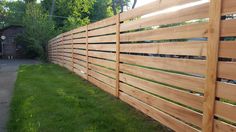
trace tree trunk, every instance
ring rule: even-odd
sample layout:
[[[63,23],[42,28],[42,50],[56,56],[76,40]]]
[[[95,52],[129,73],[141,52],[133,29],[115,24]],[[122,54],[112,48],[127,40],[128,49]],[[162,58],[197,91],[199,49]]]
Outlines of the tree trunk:
[[[137,0],[134,0],[134,2],[132,6],[132,9],[134,9],[137,3]]]
[[[112,6],[113,14],[116,15],[117,14],[116,7],[116,0],[112,0]]]

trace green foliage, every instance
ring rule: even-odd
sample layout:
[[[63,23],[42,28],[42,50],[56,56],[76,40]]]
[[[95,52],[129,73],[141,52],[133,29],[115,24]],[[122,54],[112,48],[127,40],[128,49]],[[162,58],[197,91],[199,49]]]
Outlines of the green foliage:
[[[5,19],[5,21],[7,24],[8,25],[20,25],[24,24],[22,23],[24,12],[25,14],[25,3],[21,1],[17,1],[13,2],[9,2],[6,4],[7,10],[7,15]]]
[[[111,5],[112,1],[113,0],[96,0],[96,2],[94,4],[92,9],[91,10],[90,18],[91,22],[95,22],[114,15],[113,14],[113,13]]]
[[[87,24],[90,22],[89,17],[88,17],[95,1],[96,0],[56,0],[55,3],[55,7],[53,15],[54,16],[53,19],[56,23],[56,26],[60,28],[61,28],[62,31],[67,31],[76,27],[79,27]],[[52,4],[52,0],[43,0],[41,3],[43,8],[48,12],[52,11],[51,10]]]
[[[2,0],[0,3],[0,29],[4,27],[5,25],[4,17],[5,18],[7,14],[6,7],[5,9],[7,1],[6,0]]]
[[[39,57],[43,60],[46,56],[46,47],[49,39],[54,35],[55,35],[55,29],[54,22],[50,20],[49,21],[48,14],[44,13],[40,5],[33,3],[28,3],[26,6],[26,10],[24,15],[23,18],[23,23],[25,30],[25,31],[19,42],[25,42],[25,45],[27,50],[26,54],[30,56],[28,57]]]
[[[6,0],[2,0],[0,3],[0,24],[1,24],[0,28],[10,25],[19,25],[24,26],[25,30],[24,34],[17,39],[17,43],[22,43],[26,48],[25,54],[29,57],[33,58],[37,57],[44,58],[46,57],[46,47],[48,40],[52,38],[56,34],[60,32],[64,32],[90,23],[90,22],[94,22],[114,15],[113,5],[115,9],[115,12],[119,12],[121,9],[121,5],[120,0],[55,0],[55,4],[53,14],[53,19],[49,19],[49,13],[51,12],[52,4],[52,0],[44,0],[40,3],[36,4],[36,0],[19,0],[10,2]],[[127,5],[130,0],[123,0],[123,6]]]
[[[85,81],[69,71],[56,65],[48,64],[40,64],[42,65],[21,66],[18,72],[18,76],[15,87],[13,98],[11,104],[11,113],[8,125],[8,131],[11,132],[155,132],[159,131],[164,132],[169,131],[168,129],[157,122],[149,118],[123,102],[108,94],[86,81]]]

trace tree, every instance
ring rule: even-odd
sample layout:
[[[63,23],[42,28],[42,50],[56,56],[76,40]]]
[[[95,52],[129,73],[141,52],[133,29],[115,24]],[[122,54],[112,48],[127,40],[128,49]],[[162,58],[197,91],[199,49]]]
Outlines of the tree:
[[[25,3],[36,3],[37,0],[24,0]]]
[[[93,22],[101,20],[108,17],[113,16],[113,14],[112,7],[110,6],[112,2],[112,0],[96,0],[96,1],[93,6],[93,7],[90,12],[91,12],[90,16],[89,17],[90,21]]]
[[[56,0],[55,2],[55,6],[53,19],[56,23],[56,26],[60,28],[64,31],[70,30],[70,29],[88,24],[90,22],[89,17],[88,17],[95,1],[96,0]],[[51,10],[52,4],[52,0],[43,0],[41,3],[44,9],[48,12],[52,11]]]
[[[20,36],[20,40],[18,41],[24,42],[27,52],[26,50],[26,54],[30,57],[33,58],[35,57],[46,58],[46,47],[49,39],[56,33],[55,30],[54,22],[49,20],[48,17],[49,16],[47,13],[43,12],[43,10],[39,4],[32,3],[28,3],[26,6],[25,15],[24,13],[23,19],[23,23],[25,30],[23,36]]]
[[[8,2],[7,5],[8,10],[8,14],[6,18],[6,22],[10,25],[22,25],[22,19],[25,12],[25,3],[21,1],[16,1],[14,2]]]
[[[122,13],[124,11],[124,7],[130,7],[130,0],[112,0],[112,4],[113,14],[116,15],[117,13],[118,12]],[[131,9],[134,9],[136,5],[137,1],[138,0],[134,0],[133,5],[132,3]]]
[[[4,27],[5,25],[5,20],[4,22],[6,15],[7,17],[7,11],[6,7],[7,1],[6,0],[2,0],[0,3],[0,22],[1,26],[0,24],[0,29]]]

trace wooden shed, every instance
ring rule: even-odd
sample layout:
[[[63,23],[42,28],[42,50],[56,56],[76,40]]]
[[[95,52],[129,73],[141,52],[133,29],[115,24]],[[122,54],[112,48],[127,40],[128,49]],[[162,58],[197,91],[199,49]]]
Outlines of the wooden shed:
[[[4,59],[11,59],[18,58],[22,58],[23,56],[22,52],[21,52],[23,47],[21,45],[17,45],[16,41],[15,40],[17,36],[22,34],[24,30],[25,29],[21,26],[13,25],[9,26],[8,26],[2,29],[0,29],[1,42],[0,47],[0,57]]]

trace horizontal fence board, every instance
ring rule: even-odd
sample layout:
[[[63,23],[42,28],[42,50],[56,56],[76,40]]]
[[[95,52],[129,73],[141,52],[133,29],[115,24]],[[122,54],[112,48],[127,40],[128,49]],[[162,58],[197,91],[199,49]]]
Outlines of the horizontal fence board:
[[[89,69],[91,69],[102,74],[109,76],[113,78],[117,77],[116,76],[115,72],[116,71],[112,70],[99,66],[93,64],[89,64]]]
[[[207,37],[207,23],[200,23],[198,24],[194,24],[182,26],[177,27],[165,28],[161,28],[153,30],[144,31],[129,33],[121,34],[120,38],[121,42],[136,41],[156,40],[160,40],[177,39],[183,39],[200,38]],[[191,33],[188,32],[191,31]]]
[[[80,70],[75,68],[74,71],[75,73],[84,79],[86,79],[86,74],[84,73]]]
[[[81,71],[81,73],[87,73],[87,72],[86,68],[78,64],[74,64],[74,68],[75,68]]]
[[[143,56],[129,55],[121,54],[120,57],[120,61],[123,62],[131,64],[140,65],[150,67],[157,68],[165,70],[177,71],[180,72],[198,74],[205,74],[205,61],[203,60],[193,60],[185,59],[169,58],[153,57],[147,56]]]
[[[190,20],[195,19],[207,18],[208,16],[209,5],[210,4],[206,3],[205,4],[197,6],[191,7],[193,8],[188,8],[173,12],[168,13],[158,14],[157,15],[145,18],[143,18],[129,22],[122,23],[120,29],[122,32],[125,31],[131,30],[144,28],[152,26],[157,26],[165,24],[165,25],[174,23],[178,23]]]
[[[73,52],[78,54],[85,55],[86,55],[86,50],[73,49],[75,50]]]
[[[232,80],[236,80],[236,62],[221,62],[220,60],[219,64],[218,73],[218,77]]]
[[[75,64],[77,64],[82,66],[85,67],[87,66],[87,63],[84,61],[78,60],[73,58],[74,65]]]
[[[116,16],[112,16],[114,17],[107,18],[102,20],[88,25],[88,30],[94,29],[98,28],[103,27],[117,23],[116,22]]]
[[[103,75],[92,70],[89,70],[88,72],[90,76],[91,76],[97,79],[98,80],[99,80],[113,87],[115,87],[116,83],[117,82],[113,79]]]
[[[236,31],[235,33],[236,28],[235,24],[236,26],[236,19],[231,19],[233,20],[223,20],[221,23],[221,36],[223,37],[232,36],[236,36]]]
[[[80,38],[85,38],[86,37],[86,33],[84,31],[83,33],[73,34],[73,39]]]
[[[86,49],[86,45],[84,44],[73,44],[73,48],[76,49],[74,48]]]
[[[218,120],[214,120],[214,132],[236,132],[236,126],[231,125],[224,122]]]
[[[178,102],[182,104],[187,105],[193,108],[200,110],[202,109],[202,103],[203,99],[201,96],[197,96],[193,94],[189,93],[176,89],[170,88],[170,87],[155,83],[141,79],[124,74],[120,74],[120,81],[131,85],[137,87],[141,89],[149,92],[169,99],[173,101]]]
[[[106,35],[108,36],[104,36],[94,37],[88,38],[88,43],[100,43],[111,42],[115,42],[115,40],[116,42],[115,35]]]
[[[109,26],[107,27],[94,30],[92,30],[88,32],[88,36],[95,36],[108,34],[115,33],[116,25],[112,25],[114,26]]]
[[[64,45],[63,47],[68,49],[72,49],[72,44],[68,45]]]
[[[81,38],[83,39],[75,39],[74,38],[73,43],[86,43],[86,38]]]
[[[168,101],[160,98],[151,94],[150,94],[134,88],[123,83],[120,83],[120,90],[129,95],[134,97],[139,100],[145,103],[161,110],[169,114],[186,122],[192,123],[193,124],[199,127],[201,127],[201,125],[202,115],[198,113],[186,108]]]
[[[88,51],[88,56],[93,57],[101,58],[111,60],[115,60],[115,53],[101,52],[92,51]]]
[[[64,41],[68,40],[72,40],[72,35],[71,35],[64,37]]]
[[[148,105],[122,92],[120,92],[120,99],[125,102],[149,116],[153,118],[161,123],[162,123],[174,130],[177,130],[182,132],[186,131],[187,132],[197,132],[198,130],[184,123],[169,115]]]
[[[86,56],[81,55],[77,54],[74,54],[74,58],[77,59],[85,61],[87,60]]]
[[[120,50],[121,52],[136,53],[141,53],[160,54],[176,55],[180,55],[199,56],[206,56],[206,46],[207,42],[201,41],[203,42],[175,42],[157,43],[150,43],[132,44],[121,44],[120,46]]]
[[[235,115],[236,109],[236,105],[228,104],[223,102],[217,101],[216,100],[215,109],[215,115],[216,115],[224,119],[226,119],[233,122],[236,122],[236,113]]]
[[[120,71],[126,73],[131,74],[137,76],[155,81],[166,84],[174,86],[183,88],[184,89],[190,90],[198,92],[203,93],[203,89],[205,84],[203,79],[200,78],[183,75],[172,73],[166,72],[150,69],[134,66],[129,65],[125,64],[120,64]]]
[[[232,58],[236,58],[236,51],[235,53],[236,49],[236,41],[222,41],[220,46],[219,53],[220,58],[221,57]]]
[[[89,81],[98,87],[107,92],[115,96],[115,89],[112,87],[94,78],[90,76],[88,78]]]
[[[221,82],[217,82],[216,96],[220,98],[222,98],[236,102],[236,84],[225,83]]]
[[[162,10],[166,8],[168,8],[172,6],[176,6],[184,4],[194,2],[199,0],[174,0],[176,1],[170,0],[155,0],[154,2],[147,4],[141,7],[139,7],[129,11],[121,13],[120,16],[120,21],[124,21],[130,19],[140,16],[148,14],[154,12]]]
[[[222,0],[222,13],[224,14],[228,14],[235,13],[236,11],[236,1],[234,0]]]
[[[88,47],[89,50],[93,50],[108,51],[116,51],[115,47],[116,49],[116,45],[114,44],[89,44]]]
[[[72,31],[71,33],[77,34],[75,33],[85,32],[86,30],[86,26],[82,26],[84,27],[80,27],[73,30]]]
[[[64,48],[64,50],[62,51],[69,53],[70,53],[74,50],[71,48]],[[71,46],[71,45],[70,44],[70,46]]]
[[[62,43],[65,44],[72,44],[73,42],[73,40],[66,40]],[[64,48],[64,45],[63,46]]]
[[[103,66],[109,68],[115,69],[115,65],[116,67],[115,62],[106,60],[98,59],[89,57],[88,59],[90,63],[91,63]]]

